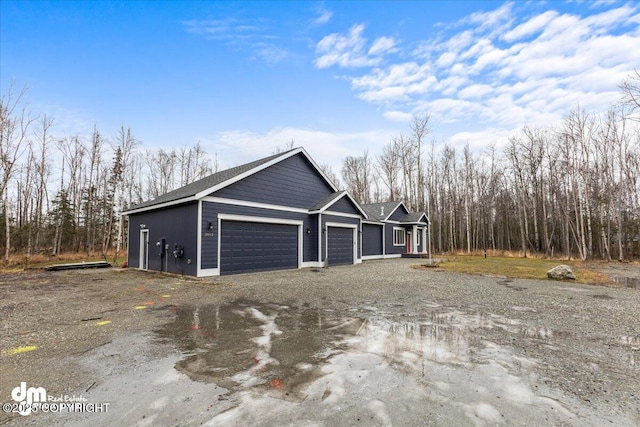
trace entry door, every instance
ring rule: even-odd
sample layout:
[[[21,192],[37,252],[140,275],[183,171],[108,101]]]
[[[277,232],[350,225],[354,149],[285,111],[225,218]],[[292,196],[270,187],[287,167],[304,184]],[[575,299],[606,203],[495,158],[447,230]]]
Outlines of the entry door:
[[[149,230],[141,230],[140,235],[139,268],[143,270],[148,270],[148,255],[149,247],[148,249],[149,235]]]
[[[411,232],[407,232],[407,236],[406,245],[407,243],[406,252],[408,253],[412,253],[412,234]]]

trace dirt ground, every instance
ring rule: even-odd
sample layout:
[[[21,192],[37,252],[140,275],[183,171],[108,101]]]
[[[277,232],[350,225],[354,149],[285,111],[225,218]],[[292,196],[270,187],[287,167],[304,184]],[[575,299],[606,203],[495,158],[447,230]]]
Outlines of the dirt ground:
[[[616,288],[563,282],[462,275],[431,269],[412,269],[420,260],[395,259],[342,267],[240,275],[202,280],[120,269],[51,272],[37,271],[0,275],[0,404],[0,425],[421,425],[640,425],[640,266],[614,263],[601,269],[620,284]],[[21,385],[45,388],[48,406],[36,407],[30,415],[19,415],[11,392]]]

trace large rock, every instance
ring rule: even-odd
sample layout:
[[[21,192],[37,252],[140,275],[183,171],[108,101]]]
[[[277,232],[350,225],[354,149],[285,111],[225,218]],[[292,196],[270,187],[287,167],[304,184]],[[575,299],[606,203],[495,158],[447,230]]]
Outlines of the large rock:
[[[552,269],[547,272],[547,277],[551,279],[560,280],[575,280],[576,278],[572,270],[569,266],[565,265],[558,265]]]

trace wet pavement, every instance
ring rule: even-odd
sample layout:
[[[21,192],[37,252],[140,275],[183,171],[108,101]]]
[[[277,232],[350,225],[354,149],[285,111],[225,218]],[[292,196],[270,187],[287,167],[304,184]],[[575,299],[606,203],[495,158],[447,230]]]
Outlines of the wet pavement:
[[[176,364],[176,369],[196,381],[219,384],[231,393],[232,404],[222,406],[206,425],[277,425],[303,413],[315,415],[306,422],[331,425],[358,422],[392,425],[392,419],[402,425],[419,424],[427,418],[445,424],[464,419],[479,425],[500,423],[525,424],[533,420],[553,425],[584,422],[597,424],[579,402],[539,384],[532,368],[539,362],[514,354],[510,349],[491,342],[483,336],[494,329],[512,335],[515,339],[532,338],[550,342],[563,339],[568,333],[557,333],[546,327],[530,327],[517,320],[490,313],[466,313],[441,307],[436,303],[427,303],[420,313],[402,311],[402,305],[363,306],[341,315],[330,309],[317,309],[243,301],[236,301],[228,304],[178,309],[176,319],[158,330],[156,334],[168,342],[177,343],[184,356]],[[358,408],[346,418],[335,415],[334,410],[345,406]],[[624,345],[638,345],[639,337],[620,337]],[[519,312],[536,311],[528,307],[516,307]],[[633,368],[637,362],[634,358],[628,365]]]
[[[481,425],[640,425],[640,291],[631,287],[602,287],[550,281],[458,275],[432,270],[415,270],[411,260],[393,260],[352,267],[255,274],[200,281],[129,271],[7,276],[0,287],[2,370],[0,388],[5,401],[19,381],[46,388],[48,393],[79,395],[93,403],[109,402],[109,413],[36,414],[28,417],[0,417],[0,425],[69,426],[155,425],[308,426],[359,425],[442,426]]]

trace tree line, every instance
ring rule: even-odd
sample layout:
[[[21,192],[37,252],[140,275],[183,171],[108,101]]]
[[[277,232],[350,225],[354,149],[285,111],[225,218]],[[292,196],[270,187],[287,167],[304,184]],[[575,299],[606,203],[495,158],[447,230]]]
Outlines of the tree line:
[[[217,171],[217,160],[209,156],[200,144],[170,149],[149,149],[144,147],[124,125],[113,135],[105,135],[95,126],[90,136],[62,135],[56,132],[55,120],[47,114],[33,115],[26,100],[27,88],[16,89],[13,83],[0,102],[0,221],[3,231],[0,235],[0,246],[4,260],[8,261],[11,254],[24,255],[27,259],[33,254],[56,255],[65,252],[83,252],[89,255],[104,255],[113,252],[118,253],[126,247],[127,227],[121,214],[125,208],[155,197],[199,179]]]
[[[568,112],[560,124],[546,127],[525,126],[511,137],[503,147],[491,146],[481,152],[472,151],[468,143],[460,149],[449,143],[438,144],[427,140],[432,119],[429,115],[413,116],[408,133],[395,136],[375,155],[365,152],[360,156],[351,156],[344,159],[341,172],[345,188],[361,203],[403,200],[410,210],[426,211],[431,220],[431,245],[434,252],[510,251],[526,256],[531,253],[569,258],[619,260],[640,256],[640,74],[636,71],[621,84],[621,101],[602,114],[591,114],[578,107]]]
[[[431,116],[414,116],[407,133],[400,133],[385,144],[379,153],[344,158],[341,171],[342,185],[361,203],[401,200],[411,209],[429,214],[432,250],[437,253],[490,250],[592,259],[621,260],[640,256],[640,73],[636,71],[621,84],[621,101],[603,114],[593,114],[578,108],[568,112],[561,124],[545,127],[524,127],[499,148],[494,145],[480,152],[430,140]],[[121,213],[125,208],[150,199],[218,171],[217,157],[210,157],[199,143],[181,148],[146,149],[124,125],[110,136],[95,127],[90,135],[59,135],[55,120],[47,114],[33,115],[26,100],[27,91],[12,84],[0,101],[0,245],[5,261],[14,253],[28,258],[34,254],[57,255],[64,252],[82,252],[91,255],[122,251],[126,245],[127,226]],[[327,164],[321,166],[326,175],[338,182],[338,177]]]

